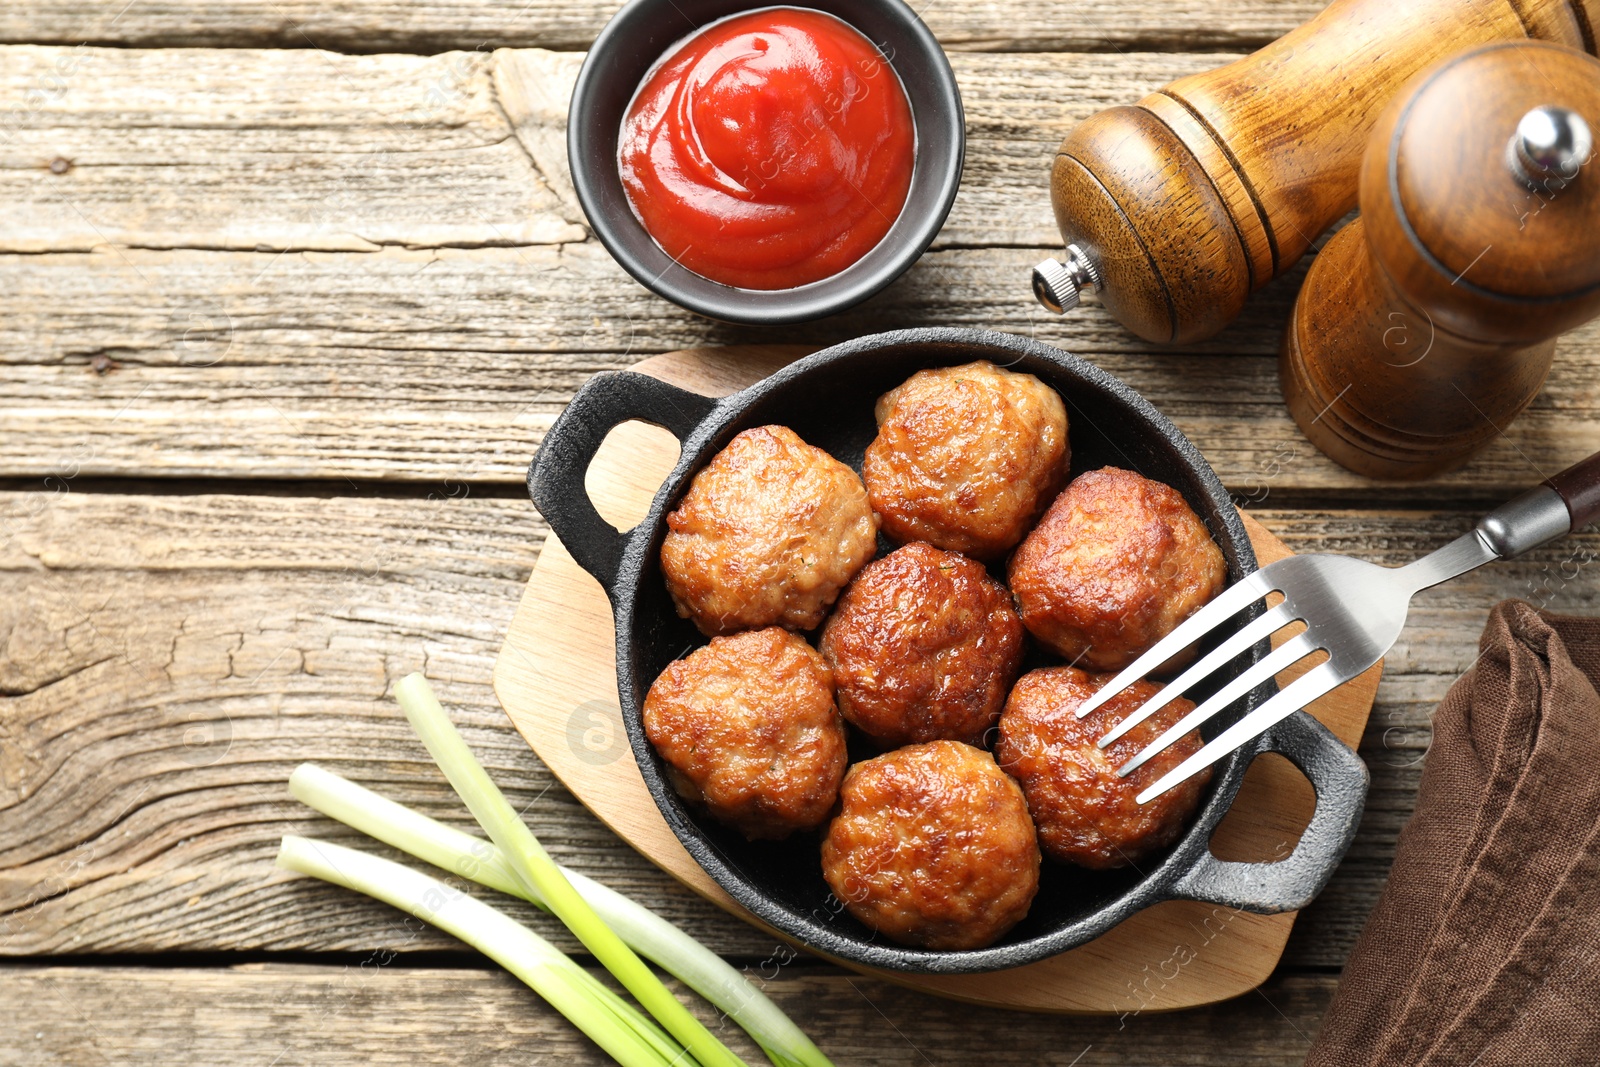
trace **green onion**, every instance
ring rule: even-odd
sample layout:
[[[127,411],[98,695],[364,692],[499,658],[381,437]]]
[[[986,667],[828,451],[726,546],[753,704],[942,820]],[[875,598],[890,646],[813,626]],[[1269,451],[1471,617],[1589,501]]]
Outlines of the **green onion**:
[[[480,765],[443,710],[424,676],[414,672],[396,684],[395,694],[411,725],[475,818],[506,857],[511,873],[525,892],[537,896],[657,1021],[693,1054],[703,1067],[748,1067],[693,1016],[578,893]]]
[[[580,873],[562,867],[562,872],[597,913],[629,946],[676,976],[741,1026],[778,1067],[833,1067],[830,1061],[781,1010],[727,962],[659,915]],[[305,804],[361,832],[424,861],[485,886],[545,906],[539,895],[526,893],[514,877],[503,853],[493,843],[449,827],[314,764],[301,764],[288,780],[292,794]]]
[[[355,850],[294,835],[283,837],[276,865],[369,895],[439,927],[487,955],[528,985],[625,1067],[664,1067],[685,1062],[686,1053],[646,1018],[548,942],[495,909],[409,867]]]

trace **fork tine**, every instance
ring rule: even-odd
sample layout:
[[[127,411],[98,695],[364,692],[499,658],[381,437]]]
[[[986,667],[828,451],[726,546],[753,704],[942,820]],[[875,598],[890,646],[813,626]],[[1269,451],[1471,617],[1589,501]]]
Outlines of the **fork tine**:
[[[1246,649],[1295,620],[1286,602],[1243,627],[1136,709],[1099,740],[1098,747],[1105,748],[1176,698],[1182,695]]]
[[[1249,605],[1273,591],[1275,587],[1266,575],[1269,568],[1254,572],[1227,589],[1183,622],[1164,638],[1117,675],[1081,706],[1075,715],[1081,720],[1124,690],[1132,682],[1139,680]]]
[[[1316,700],[1346,680],[1334,671],[1331,661],[1323,663],[1292,683],[1266,703],[1226,730],[1200,750],[1139,794],[1136,801],[1142,805],[1156,798],[1237,749],[1278,722]]]
[[[1306,632],[1292,638],[1231,680],[1213,696],[1194,709],[1144,748],[1117,771],[1118,777],[1124,777],[1167,748],[1174,742],[1218,713],[1261,683],[1318,649]]]

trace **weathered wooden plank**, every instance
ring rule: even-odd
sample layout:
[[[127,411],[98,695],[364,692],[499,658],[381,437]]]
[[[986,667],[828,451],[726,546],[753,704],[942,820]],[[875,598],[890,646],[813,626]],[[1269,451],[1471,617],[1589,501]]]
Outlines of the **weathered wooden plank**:
[[[352,839],[289,801],[282,784],[297,761],[316,760],[463,827],[467,820],[386,695],[392,681],[412,669],[425,669],[488,765],[559,857],[660,909],[722,952],[761,960],[773,944],[685,892],[610,836],[557,785],[506,723],[489,689],[491,665],[544,532],[529,505],[516,499],[483,499],[462,483],[439,483],[430,499],[0,493],[0,729],[0,954],[225,949],[369,951],[398,945],[382,909],[331,888],[287,879],[270,866],[278,835],[292,830]],[[1407,634],[1393,655],[1363,748],[1376,780],[1363,832],[1327,894],[1303,915],[1288,960],[1321,966],[1340,963],[1386,875],[1396,834],[1411,808],[1431,708],[1472,658],[1488,605],[1506,595],[1530,596],[1565,611],[1600,612],[1600,589],[1591,579],[1600,536],[1592,532],[1521,562],[1494,567],[1420,596]],[[1383,562],[1399,562],[1448,541],[1471,522],[1466,513],[1265,511],[1258,517],[1299,551],[1353,551]],[[410,948],[449,949],[437,935],[418,935]]]
[[[422,52],[515,46],[584,50],[619,5],[618,0],[528,0],[522,3],[496,3],[491,0],[353,0],[325,5],[308,0],[225,0],[198,6],[183,0],[143,0],[87,5],[80,0],[13,0],[0,10],[0,41],[75,45],[82,42],[146,46],[176,46],[318,48],[350,52]],[[915,7],[947,49],[998,51],[1182,49],[1259,46],[1309,18],[1322,6],[1314,0],[1179,0],[1161,5],[1132,0],[1103,0],[1092,7],[1065,0],[1043,0],[1021,7],[994,0],[936,0]]]
[[[67,251],[102,247],[368,251],[391,245],[417,248],[540,245],[582,240],[585,233],[565,162],[565,111],[582,54],[510,49],[431,56],[344,56],[307,51],[74,49],[25,47],[0,49],[0,197],[0,251]],[[1168,80],[1225,62],[1232,54],[986,55],[954,58],[966,101],[970,142],[962,192],[939,242],[969,245],[1049,244],[1057,240],[1048,198],[1048,169],[1056,146],[1076,121],[1111,104],[1131,101]]]
[[[0,1012],[13,1023],[0,1050],[0,1067],[97,1067],[102,1064],[212,1067],[219,1063],[394,1067],[425,1063],[601,1065],[611,1063],[580,1033],[513,978],[495,969],[417,969],[380,953],[350,966],[254,964],[221,969],[0,966]],[[1191,1067],[1287,1067],[1300,1063],[1332,995],[1336,979],[1322,975],[1276,977],[1255,994],[1198,1011],[1105,1018],[1068,1018],[977,1010],[822,966],[772,967],[763,988],[838,1064],[859,1067],[940,1063],[981,1063],[1004,1067],[1099,1067],[1182,1063]],[[708,1013],[701,1015],[749,1063],[767,1062],[733,1023],[720,1024]]]
[[[0,441],[0,475],[138,474],[261,477],[517,480],[540,431],[587,374],[674,347],[770,339],[768,332],[710,324],[646,293],[582,234],[561,146],[564,101],[578,57],[531,49],[437,56],[338,56],[316,53],[17,48],[0,68],[0,204],[0,339],[0,409],[11,432]],[[1180,421],[1239,492],[1364,489],[1366,485],[1309,450],[1280,405],[1271,358],[1299,275],[1275,283],[1219,338],[1180,356],[1151,349],[1092,307],[1058,319],[1033,304],[1026,273],[1053,239],[1042,167],[1058,137],[1081,115],[1221,56],[958,55],[973,136],[967,181],[937,249],[887,292],[855,312],[784,332],[787,340],[826,344],[875,329],[934,324],[992,327],[1032,335],[1091,356],[1129,380]],[[1470,469],[1442,481],[1443,491],[1508,492],[1600,445],[1594,365],[1600,361],[1600,327],[1573,335],[1536,409]]]
[[[624,368],[648,353],[699,343],[770,341],[772,334],[709,323],[640,291],[601,250],[587,244],[547,248],[267,256],[249,253],[136,252],[0,257],[0,403],[8,433],[0,437],[0,474],[41,477],[75,474],[519,481],[543,428],[591,372]],[[879,329],[943,324],[1008,329],[1082,353],[1139,389],[1191,436],[1229,485],[1249,501],[1271,492],[1370,490],[1372,483],[1335,466],[1307,444],[1281,405],[1272,348],[1293,290],[1276,284],[1204,355],[1174,355],[1144,349],[1095,309],[1064,318],[1047,317],[1021,285],[1032,250],[960,249],[931,254],[884,294],[848,315],[785,331],[784,340],[825,344]],[[1600,326],[1590,325],[1565,339],[1549,383],[1528,413],[1470,466],[1433,482],[1428,491],[1507,496],[1600,446]],[[1019,278],[1014,291],[994,284],[1009,273]]]
[[[438,56],[347,57],[307,51],[128,50],[13,47],[0,55],[0,200],[9,206],[0,228],[0,249],[25,252],[105,247],[369,251],[389,245],[424,247],[526,246],[585,239],[581,213],[552,192],[518,142],[494,94],[491,54],[462,52]],[[569,54],[555,61],[568,87],[581,57]]]

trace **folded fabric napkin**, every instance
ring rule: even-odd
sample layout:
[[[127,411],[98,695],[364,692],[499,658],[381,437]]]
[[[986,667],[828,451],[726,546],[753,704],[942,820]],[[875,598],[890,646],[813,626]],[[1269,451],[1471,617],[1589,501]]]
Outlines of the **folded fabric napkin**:
[[[1478,663],[1448,692],[1435,717],[1415,814],[1402,833],[1390,879],[1350,958],[1306,1067],[1492,1067],[1600,1064],[1600,694],[1600,620],[1549,615],[1517,600],[1496,606],[1481,639]]]

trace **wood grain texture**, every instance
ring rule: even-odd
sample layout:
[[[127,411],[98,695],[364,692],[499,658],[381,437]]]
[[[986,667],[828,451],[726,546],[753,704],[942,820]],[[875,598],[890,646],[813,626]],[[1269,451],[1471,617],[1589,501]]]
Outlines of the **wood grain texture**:
[[[0,52],[0,203],[16,204],[0,220],[0,383],[0,476],[126,475],[516,481],[543,427],[588,374],[679,347],[764,340],[767,334],[703,321],[645,292],[591,240],[569,240],[580,218],[564,171],[563,104],[578,57],[534,50],[429,57],[17,47]],[[925,325],[981,326],[1028,334],[1091,357],[1141,390],[1179,422],[1238,492],[1361,490],[1370,485],[1313,453],[1279,403],[1273,357],[1299,274],[1266,288],[1222,336],[1174,355],[1137,341],[1098,307],[1055,318],[1032,301],[1026,273],[1055,240],[1044,168],[1055,145],[1077,119],[1228,57],[1219,55],[956,55],[968,106],[970,167],[940,246],[882,295],[850,314],[785,331],[785,339],[824,345],[876,329]],[[1564,341],[1550,383],[1523,421],[1440,492],[1511,493],[1600,445],[1600,329],[1589,327]]]
[[[0,1013],[12,1024],[0,1050],[0,1067],[101,1067],[108,1064],[177,1067],[275,1063],[279,1067],[411,1067],[416,1064],[465,1063],[494,1067],[558,1064],[599,1067],[611,1061],[532,993],[504,972],[473,969],[415,969],[380,953],[340,966],[254,964],[224,968],[0,967]],[[827,967],[771,964],[760,973],[763,988],[842,1067],[924,1067],[928,1064],[987,1064],[996,1067],[1127,1067],[1132,1064],[1183,1064],[1187,1067],[1291,1067],[1300,1063],[1334,990],[1332,976],[1284,977],[1246,998],[1194,1012],[1077,1019],[975,1011]],[[751,1064],[767,1062],[736,1027],[702,1015]]]
[[[23,252],[171,247],[205,250],[375,251],[384,247],[522,247],[584,240],[586,232],[564,175],[557,195],[521,146],[494,92],[492,54],[459,52],[436,56],[347,57],[288,51],[141,50],[14,47],[4,49],[0,72],[0,199],[18,209],[0,227],[0,249]],[[551,56],[546,78],[565,101],[581,55]]]
[[[737,903],[690,857],[657,809],[628,746],[614,744],[626,734],[617,693],[614,619],[604,592],[552,533],[546,539],[494,669],[495,692],[511,720],[539,758],[584,805],[634,848],[713,903],[772,936],[779,936]],[[1139,913],[1088,944],[1032,965],[992,974],[940,976],[908,975],[846,965],[864,974],[973,1004],[1049,1012],[1116,1014],[1134,1009],[1173,1010],[1235,997],[1260,985],[1276,967],[1296,916],[1262,916],[1193,901],[1168,901]],[[1268,863],[1288,855],[1316,807],[1310,784],[1281,757],[1253,763],[1232,807],[1212,837],[1212,850],[1225,859]],[[631,422],[612,430],[588,467],[584,485],[598,512],[619,529],[630,529],[646,516],[657,489],[679,460],[679,445],[668,431]],[[722,397],[803,356],[804,350],[767,348],[668,353],[631,368],[705,395]],[[1359,744],[1382,670],[1381,665],[1312,705],[1311,712],[1347,744]],[[1247,515],[1244,523],[1262,566],[1290,555],[1282,543]],[[1161,977],[1135,999],[1129,997],[1151,973]],[[1279,676],[1285,685],[1304,670]],[[1172,963],[1181,951],[1186,965]]]
[[[1249,997],[1198,1012],[1101,1020],[988,1015],[817,965],[782,965],[777,942],[725,916],[619,842],[563,789],[508,725],[486,681],[546,530],[513,488],[543,428],[589,374],[682,347],[771,339],[698,320],[643,292],[587,239],[564,169],[564,97],[585,48],[619,0],[214,0],[12,0],[0,5],[0,42],[64,46],[0,48],[0,477],[39,488],[0,495],[0,954],[62,956],[71,967],[0,966],[0,1064],[601,1062],[594,1049],[508,977],[381,905],[273,869],[276,838],[288,830],[359,842],[288,800],[282,780],[308,757],[465,829],[468,820],[385,695],[395,677],[425,668],[473,745],[559,858],[638,898],[771,982],[765,987],[843,1063],[1297,1065],[1334,989],[1331,973],[1277,979]],[[945,324],[1006,328],[1083,352],[1145,390],[1203,446],[1241,500],[1298,551],[1345,551],[1396,564],[1444,543],[1471,522],[1462,505],[1516,490],[1600,445],[1600,329],[1564,341],[1548,388],[1506,442],[1427,492],[1387,490],[1345,475],[1313,453],[1280,409],[1271,358],[1300,273],[1267,287],[1217,339],[1167,354],[1135,340],[1098,307],[1058,320],[1032,303],[1026,270],[1057,246],[1046,178],[1054,146],[1082,118],[1266,43],[1316,14],[1323,0],[937,1],[921,10],[948,49],[965,97],[969,137],[964,189],[935,249],[901,282],[855,314],[784,333],[813,346],[888,327]],[[1487,604],[1509,594],[1578,612],[1600,612],[1592,571],[1600,539],[1591,534],[1419,597],[1361,746],[1375,778],[1360,836],[1329,889],[1296,922],[1286,966],[1337,968],[1375,899],[1414,798],[1433,705],[1471,659]],[[244,966],[100,968],[96,953],[348,952],[349,967]],[[227,495],[183,479],[322,479],[311,487]],[[464,969],[410,969],[417,951]],[[529,907],[512,912],[575,948]]]
[[[438,483],[433,500],[361,496],[160,496],[32,492],[0,493],[0,727],[0,951],[8,955],[234,949],[346,951],[450,947],[436,934],[400,941],[382,909],[333,888],[290,879],[270,866],[283,832],[306,832],[355,841],[289,800],[283,783],[296,762],[315,760],[463,828],[471,825],[385,693],[407,671],[424,668],[489,768],[560,858],[661,910],[719,951],[760,961],[774,943],[703,902],[618,841],[561,788],[513,731],[488,688],[492,664],[546,532],[525,500],[483,498],[460,483]],[[1399,828],[1411,809],[1433,707],[1469,664],[1489,604],[1509,595],[1578,613],[1600,613],[1600,534],[1592,531],[1419,595],[1407,629],[1393,652],[1361,750],[1375,778],[1361,833],[1329,889],[1301,915],[1286,958],[1295,964],[1339,965],[1384,881]],[[1398,564],[1446,543],[1471,524],[1470,512],[1257,510],[1255,516],[1297,551],[1351,552],[1384,564]]]
[[[1559,334],[1600,315],[1600,257],[1595,257],[1592,236],[1600,227],[1600,189],[1595,183],[1558,180],[1535,193],[1506,164],[1510,133],[1559,86],[1563,103],[1578,113],[1600,113],[1600,59],[1543,42],[1523,42],[1480,50],[1447,60],[1395,97],[1372,132],[1361,164],[1361,216],[1327,244],[1309,272],[1284,335],[1280,366],[1285,398],[1298,424],[1326,455],[1367,476],[1419,479],[1453,467],[1516,420],[1547,380]]]
[[[0,411],[10,432],[0,436],[0,474],[20,476],[123,475],[518,481],[544,427],[589,373],[628,366],[644,354],[707,343],[757,341],[766,336],[698,320],[635,288],[604,252],[588,243],[551,248],[279,256],[238,253],[147,252],[0,257]],[[825,344],[881,329],[926,325],[986,326],[1030,335],[1086,356],[1141,391],[1185,430],[1237,493],[1373,489],[1373,483],[1341,469],[1310,448],[1280,403],[1273,349],[1293,290],[1270,287],[1203,358],[1140,350],[1099,311],[1048,321],[1026,291],[994,284],[1048,250],[960,249],[930,254],[885,293],[849,315],[785,331],[785,339]],[[1600,446],[1600,334],[1593,324],[1563,339],[1549,383],[1522,419],[1467,467],[1437,482],[1433,492],[1507,497]]]
[[[1587,24],[1600,10],[1594,0],[1335,0],[1312,20],[1249,57],[1177,80],[1129,107],[1114,108],[1077,127],[1063,142],[1052,173],[1054,209],[1066,240],[1083,248],[1105,275],[1100,298],[1131,331],[1155,341],[1184,343],[1211,337],[1232,320],[1253,290],[1294,265],[1320,235],[1357,204],[1357,177],[1368,134],[1396,91],[1416,74],[1440,60],[1489,41],[1544,39],[1572,49],[1592,48]],[[1465,110],[1481,117],[1482,105]],[[1461,139],[1444,133],[1441,143]]]
[[[0,42],[75,44],[82,42],[165,47],[175,46],[316,48],[345,52],[426,52],[503,47],[537,47],[568,50],[586,49],[620,4],[617,0],[517,0],[513,4],[484,0],[345,0],[337,5],[306,0],[226,0],[200,5],[184,0],[142,0],[91,5],[79,0],[13,0],[0,9]],[[917,8],[946,49],[996,52],[1062,50],[1125,51],[1147,48],[1182,50],[1253,46],[1275,38],[1316,13],[1318,0],[1177,0],[1159,5],[1137,0],[1105,0],[1091,7],[1065,0],[1040,0],[1023,8],[995,0],[935,0]]]
[[[282,252],[537,245],[582,241],[586,233],[565,164],[565,110],[583,54],[529,49],[367,56],[264,50],[60,48],[20,46],[0,49],[0,200],[19,209],[0,220],[0,251],[41,252],[119,247]],[[1056,241],[1045,180],[1051,151],[1076,120],[1166,82],[1234,59],[1235,53],[954,55],[967,112],[969,147],[961,194],[939,240],[946,245],[1044,245]]]

